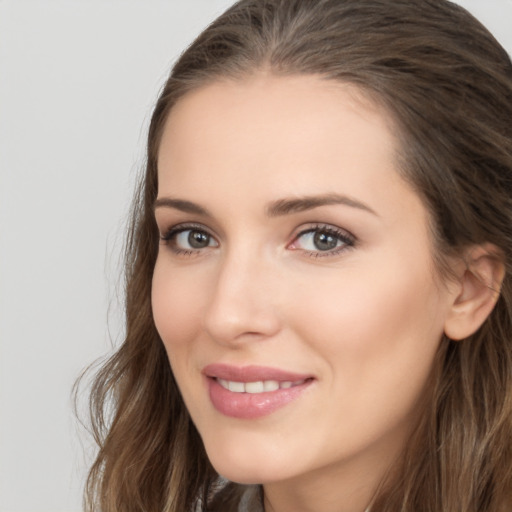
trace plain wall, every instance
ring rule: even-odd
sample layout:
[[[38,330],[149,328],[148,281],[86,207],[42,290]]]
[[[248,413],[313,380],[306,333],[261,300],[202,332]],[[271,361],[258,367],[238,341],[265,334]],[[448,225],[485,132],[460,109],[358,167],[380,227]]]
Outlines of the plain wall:
[[[72,512],[81,510],[81,490],[92,450],[88,439],[78,426],[72,412],[71,389],[82,368],[110,350],[110,340],[120,340],[122,309],[118,302],[119,258],[123,229],[136,174],[144,161],[144,141],[151,108],[172,63],[189,41],[232,1],[225,0],[0,0],[0,512]],[[477,15],[512,53],[512,0],[465,0],[459,2]]]

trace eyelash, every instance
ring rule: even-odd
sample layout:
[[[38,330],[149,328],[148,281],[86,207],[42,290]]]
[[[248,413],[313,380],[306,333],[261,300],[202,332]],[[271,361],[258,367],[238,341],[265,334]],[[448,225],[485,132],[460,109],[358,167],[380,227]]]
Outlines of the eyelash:
[[[201,224],[181,224],[171,228],[164,234],[160,236],[160,239],[164,244],[169,246],[174,253],[181,256],[190,257],[198,255],[201,251],[201,249],[183,249],[177,246],[176,239],[179,234],[189,231],[193,231],[204,234],[211,240],[216,240]]]
[[[290,248],[302,237],[308,234],[325,234],[333,238],[338,242],[341,242],[341,245],[332,249],[323,251],[322,250],[310,251],[303,249],[291,249],[294,250],[301,250],[308,256],[313,258],[334,257],[347,250],[354,247],[357,239],[351,233],[331,225],[321,224],[316,224],[302,230],[296,235],[291,243],[286,247]]]
[[[291,250],[300,250],[306,255],[313,258],[333,257],[355,246],[356,238],[351,233],[331,225],[323,224],[316,224],[300,231],[286,247]],[[205,249],[212,247],[218,247],[218,243],[212,235],[201,224],[181,224],[171,228],[164,234],[160,236],[162,243],[169,246],[174,253],[180,256],[189,257],[197,256]],[[293,248],[293,245],[304,236],[312,233],[325,234],[335,239],[336,243],[341,242],[341,246],[330,249],[324,251],[320,250],[307,250],[299,248]],[[179,234],[189,231],[201,233],[208,237],[209,241],[214,240],[216,245],[212,246],[209,245],[203,248],[181,249],[175,241]]]

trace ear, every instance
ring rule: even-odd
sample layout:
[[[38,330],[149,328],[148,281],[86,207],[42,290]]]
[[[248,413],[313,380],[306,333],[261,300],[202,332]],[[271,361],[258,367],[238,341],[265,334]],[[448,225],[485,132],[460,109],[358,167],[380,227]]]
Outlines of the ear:
[[[458,293],[452,305],[445,321],[444,332],[449,339],[456,340],[461,340],[473,334],[481,326],[492,311],[499,297],[501,287],[505,274],[505,269],[501,251],[491,243],[472,247],[467,250],[458,277]]]

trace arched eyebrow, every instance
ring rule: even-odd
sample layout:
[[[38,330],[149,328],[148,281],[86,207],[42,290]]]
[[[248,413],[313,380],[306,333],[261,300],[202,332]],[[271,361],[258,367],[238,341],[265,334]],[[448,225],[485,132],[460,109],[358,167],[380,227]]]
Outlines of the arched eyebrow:
[[[331,193],[330,194],[306,196],[296,198],[282,199],[274,201],[267,206],[266,213],[269,217],[273,217],[302,212],[322,206],[339,204],[366,211],[374,215],[379,216],[374,210],[364,203],[348,196]]]
[[[276,200],[271,202],[266,206],[265,211],[266,215],[270,217],[276,217],[298,213],[322,206],[339,204],[366,211],[374,215],[379,216],[376,212],[366,204],[348,196],[330,193],[330,194],[296,197]],[[205,208],[193,202],[181,199],[165,197],[155,199],[153,210],[163,207],[172,208],[186,213],[195,214],[207,217],[213,217],[211,213]]]
[[[167,197],[163,197],[156,199],[153,205],[153,210],[164,207],[171,208],[187,213],[195,214],[204,216],[209,217],[213,217],[208,210],[197,204],[187,200],[178,199]]]

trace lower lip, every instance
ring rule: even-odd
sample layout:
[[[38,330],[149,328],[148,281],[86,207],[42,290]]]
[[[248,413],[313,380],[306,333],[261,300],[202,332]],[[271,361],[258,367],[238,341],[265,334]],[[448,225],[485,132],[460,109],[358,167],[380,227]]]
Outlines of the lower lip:
[[[229,391],[223,387],[213,378],[207,378],[209,390],[209,395],[212,403],[216,410],[226,416],[242,419],[255,419],[268,415],[285,406],[298,398],[303,391],[311,384],[312,380],[308,380],[299,385],[284,389],[279,389],[275,391],[258,393],[238,393]]]

